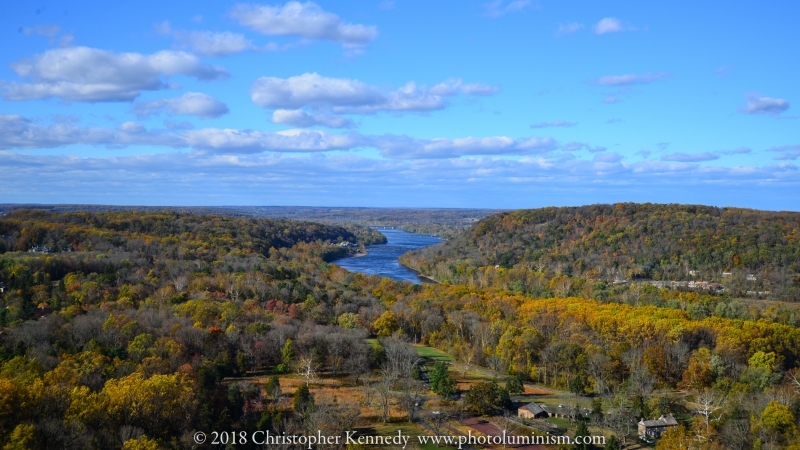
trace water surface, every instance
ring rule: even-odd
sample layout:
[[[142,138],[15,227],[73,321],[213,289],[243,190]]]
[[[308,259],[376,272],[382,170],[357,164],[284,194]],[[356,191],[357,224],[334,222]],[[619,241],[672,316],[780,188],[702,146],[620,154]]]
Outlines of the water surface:
[[[367,246],[368,255],[358,257],[348,257],[336,260],[334,263],[350,271],[363,273],[369,275],[376,275],[389,277],[401,281],[409,281],[416,284],[428,281],[420,277],[414,271],[401,265],[398,260],[399,256],[408,251],[422,248],[442,242],[444,241],[437,237],[415,234],[396,229],[377,229],[388,238],[387,244],[373,245]]]

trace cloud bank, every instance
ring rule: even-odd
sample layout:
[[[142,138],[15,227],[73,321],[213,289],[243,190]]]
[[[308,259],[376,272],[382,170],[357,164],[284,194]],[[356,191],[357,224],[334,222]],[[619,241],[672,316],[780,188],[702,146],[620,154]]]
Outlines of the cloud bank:
[[[2,84],[2,97],[7,100],[28,100],[54,98],[82,102],[109,102],[134,100],[143,91],[163,90],[173,86],[164,79],[173,75],[184,75],[205,81],[223,78],[229,75],[223,69],[203,64],[195,55],[178,51],[163,51],[148,55],[137,53],[118,53],[87,47],[70,47],[49,50],[44,53],[12,63],[11,68],[20,77],[30,82],[7,82]]]

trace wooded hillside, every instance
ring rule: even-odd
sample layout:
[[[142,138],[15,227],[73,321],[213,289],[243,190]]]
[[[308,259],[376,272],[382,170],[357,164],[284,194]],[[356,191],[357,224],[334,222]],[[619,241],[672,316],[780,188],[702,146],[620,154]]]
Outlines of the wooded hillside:
[[[797,274],[800,269],[800,213],[763,211],[691,205],[623,204],[521,210],[499,214],[483,219],[473,227],[445,243],[405,255],[403,262],[435,279],[466,283],[470,273],[484,267],[519,268],[605,281],[646,279],[726,281],[740,291],[769,291],[781,298],[800,299]],[[729,280],[724,280],[723,272],[730,272]]]

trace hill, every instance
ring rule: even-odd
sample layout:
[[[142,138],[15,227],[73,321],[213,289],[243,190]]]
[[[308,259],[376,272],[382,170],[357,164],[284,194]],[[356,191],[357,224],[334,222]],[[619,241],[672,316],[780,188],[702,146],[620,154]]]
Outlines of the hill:
[[[198,247],[208,248],[210,243],[215,247],[234,248],[245,253],[267,254],[271,248],[291,247],[301,242],[348,242],[352,244],[362,243],[360,237],[343,227],[310,222],[276,219],[260,219],[205,215],[195,215],[170,211],[161,211],[156,213],[124,212],[76,212],[63,214],[40,210],[16,210],[6,214],[0,222],[0,253],[7,251],[27,251],[35,246],[47,247],[50,252],[56,253],[66,250],[86,250],[103,251],[122,246],[141,246],[146,241],[166,239],[171,247],[180,247],[186,260]],[[360,230],[366,238],[379,232],[361,226]]]
[[[478,269],[487,267],[514,268],[608,281],[645,279],[658,280],[699,280],[723,282],[742,291],[771,291],[776,295],[798,298],[797,274],[800,269],[800,212],[772,212],[734,208],[722,208],[694,205],[620,203],[622,204],[520,210],[490,216],[445,243],[405,255],[402,262],[426,275],[442,280],[463,282]]]

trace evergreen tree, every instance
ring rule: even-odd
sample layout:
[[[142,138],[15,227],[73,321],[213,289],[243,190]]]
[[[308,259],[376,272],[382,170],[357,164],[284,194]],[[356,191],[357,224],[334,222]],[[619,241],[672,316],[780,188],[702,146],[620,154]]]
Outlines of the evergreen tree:
[[[577,428],[575,434],[575,440],[580,442],[575,443],[574,450],[588,450],[592,448],[591,444],[585,442],[589,437],[589,433],[587,425],[585,420],[579,420]]]
[[[296,413],[307,413],[314,404],[314,400],[312,395],[307,385],[301,384],[295,392],[293,399],[293,408]]]
[[[447,398],[451,396],[455,393],[455,380],[451,377],[446,364],[440,361],[434,364],[434,366],[429,375],[429,380],[432,391],[443,397]]]
[[[611,435],[611,436],[607,441],[605,446],[605,450],[621,450],[622,446],[616,435]]]

